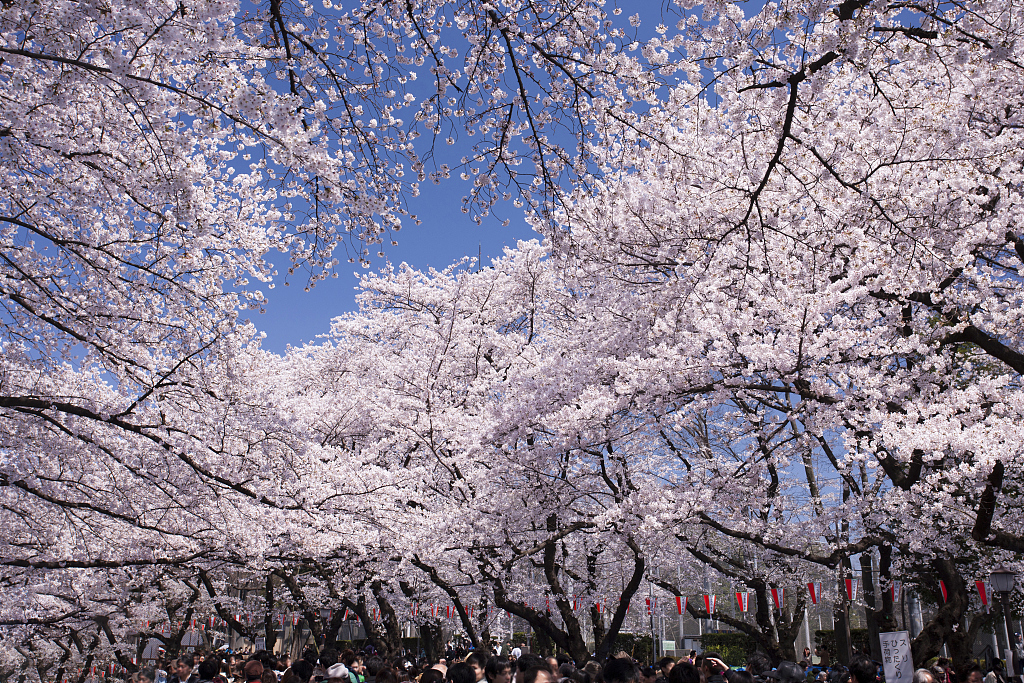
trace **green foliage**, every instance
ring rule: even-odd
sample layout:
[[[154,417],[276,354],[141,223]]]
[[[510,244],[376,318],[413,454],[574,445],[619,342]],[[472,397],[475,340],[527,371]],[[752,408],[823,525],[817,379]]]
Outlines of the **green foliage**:
[[[749,656],[756,650],[756,643],[749,635],[742,633],[708,633],[701,636],[701,647],[704,652],[711,651],[720,653],[724,662],[731,666],[744,666]]]

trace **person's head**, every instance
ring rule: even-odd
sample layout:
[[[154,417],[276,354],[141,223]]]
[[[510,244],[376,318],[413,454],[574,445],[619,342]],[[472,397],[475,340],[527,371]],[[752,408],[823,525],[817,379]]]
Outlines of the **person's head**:
[[[669,683],[701,683],[702,679],[702,672],[694,665],[688,661],[680,661],[673,667],[669,673],[668,680]]]
[[[138,679],[139,683],[154,683],[156,678],[155,670],[151,669],[145,669],[139,672]]]
[[[804,669],[795,663],[790,661],[784,661],[779,664],[776,670],[763,672],[763,676],[774,680],[780,683],[796,683],[804,680]]]
[[[177,661],[176,672],[180,680],[185,680],[190,676],[195,664],[194,658],[191,654],[180,655]]]
[[[554,678],[546,662],[542,665],[534,666],[524,671],[521,683],[555,683]]]
[[[261,681],[264,670],[263,664],[258,659],[252,659],[244,664],[243,673],[246,683],[250,682]]]
[[[265,668],[263,672],[262,676],[260,680],[261,683],[278,683],[277,675],[273,669],[269,668]]]
[[[675,659],[666,656],[657,661],[657,665],[662,675],[667,678],[672,668],[675,664]]]
[[[912,678],[912,683],[938,683],[933,673],[928,668],[920,668],[915,671]]]
[[[612,658],[605,664],[603,674],[606,683],[637,683],[639,677],[637,667],[631,659],[624,658]]]
[[[205,659],[199,664],[198,671],[200,680],[205,681],[211,680],[220,673],[220,661],[215,657],[210,657]]]
[[[964,683],[982,683],[983,675],[980,667],[977,663],[973,663],[968,665],[961,674],[960,680]]]
[[[559,664],[555,656],[547,656],[545,660],[553,676],[558,676],[558,668]]]
[[[721,664],[722,658],[721,654],[717,652],[705,652],[703,656],[702,667],[704,670],[707,677],[710,677],[722,673],[726,668]]]
[[[398,677],[397,672],[394,668],[386,667],[378,670],[376,674],[376,683],[398,683]]]
[[[1001,672],[1004,670],[1004,665],[1002,660],[997,658],[992,661],[992,667],[994,671]]]
[[[340,655],[339,651],[333,648],[326,648],[319,654],[319,661],[325,670],[329,669],[330,667],[339,662]]]
[[[858,683],[874,683],[877,679],[877,666],[869,658],[862,654],[858,654],[852,658],[849,664],[849,668],[852,679]]]
[[[300,683],[308,683],[314,672],[314,665],[304,658],[302,658],[293,663],[290,669],[297,677]]]
[[[530,653],[523,653],[515,662],[516,666],[515,677],[515,683],[524,683],[526,671],[532,668],[541,667],[548,667],[543,658],[536,654]]]
[[[457,662],[447,669],[445,676],[445,681],[449,683],[477,683],[476,673],[472,667],[466,662]]]
[[[640,674],[639,679],[641,683],[655,683],[658,675],[658,670],[651,666],[645,666],[640,668]]]
[[[492,656],[487,661],[485,665],[485,677],[489,683],[510,683],[511,678],[510,669],[510,665],[508,661],[498,656]]]
[[[729,683],[755,683],[754,676],[749,672],[744,670],[742,671],[732,671],[729,673],[728,680]]]
[[[329,667],[326,671],[326,675],[328,683],[349,683],[349,670],[343,663],[337,662]]]
[[[478,682],[483,680],[485,676],[485,671],[488,659],[486,653],[480,650],[474,650],[468,654],[465,661],[473,670],[476,677],[475,680]]]
[[[419,683],[441,683],[444,679],[444,674],[436,668],[430,668],[423,672],[419,680]]]
[[[771,661],[764,653],[758,652],[753,652],[748,658],[745,665],[745,670],[751,673],[753,676],[758,677],[762,675],[767,671],[771,669]]]

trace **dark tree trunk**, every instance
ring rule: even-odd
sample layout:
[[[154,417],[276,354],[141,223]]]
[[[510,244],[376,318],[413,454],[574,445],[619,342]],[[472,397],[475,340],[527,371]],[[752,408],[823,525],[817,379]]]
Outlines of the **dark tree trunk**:
[[[878,605],[871,558],[868,552],[862,552],[860,557],[861,580],[863,585],[865,604],[865,618],[868,635],[868,640],[871,656],[874,661],[882,661],[882,655],[879,637],[880,630],[877,618]]]
[[[443,633],[441,626],[434,622],[427,622],[420,625],[421,640],[425,653],[425,657],[432,662],[437,662],[444,654]]]
[[[949,640],[954,631],[954,627],[960,623],[969,605],[969,595],[962,577],[953,561],[947,558],[937,558],[931,564],[933,569],[946,586],[947,598],[945,604],[939,606],[932,618],[924,627],[920,634],[912,642],[915,667],[920,667],[928,660],[938,655],[943,644]],[[968,662],[953,660],[954,667],[962,666]]]
[[[378,580],[371,583],[371,590],[380,610],[381,618],[381,639],[386,645],[386,652],[393,656],[400,652],[402,644],[400,626],[398,619],[393,607],[384,594],[382,582]]]

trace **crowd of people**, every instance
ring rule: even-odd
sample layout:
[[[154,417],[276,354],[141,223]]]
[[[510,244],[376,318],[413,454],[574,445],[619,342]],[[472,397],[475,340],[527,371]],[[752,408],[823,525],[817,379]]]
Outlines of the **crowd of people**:
[[[818,650],[813,657],[806,648],[802,662],[783,661],[775,668],[763,653],[753,653],[742,667],[729,667],[718,653],[692,651],[680,658],[665,657],[651,664],[639,663],[622,653],[602,663],[592,659],[578,668],[567,655],[542,657],[515,647],[505,657],[477,650],[456,658],[451,649],[437,662],[406,656],[384,658],[369,648],[365,651],[308,648],[297,661],[262,650],[248,656],[218,653],[186,654],[135,674],[131,683],[880,683],[884,680],[881,667],[864,654],[856,654],[848,666],[832,664]],[[1010,683],[1001,661],[995,660],[987,675],[976,662],[955,673],[946,659],[939,659],[932,667],[915,670],[912,683]]]

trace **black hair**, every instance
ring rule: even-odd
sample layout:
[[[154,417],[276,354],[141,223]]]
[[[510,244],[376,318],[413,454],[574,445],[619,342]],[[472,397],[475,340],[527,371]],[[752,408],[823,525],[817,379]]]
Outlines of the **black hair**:
[[[544,658],[536,654],[530,653],[523,653],[516,661],[517,668],[521,673],[533,668],[539,667],[548,669],[548,665]]]
[[[194,668],[195,664],[194,656],[190,654],[183,654],[178,656],[178,661],[191,669]]]
[[[340,654],[336,648],[326,648],[320,653],[319,660],[325,670],[338,663]]]
[[[706,651],[703,655],[702,665],[709,674],[722,673],[723,670],[718,665],[710,663],[709,659],[717,659],[721,661],[722,657],[720,653],[712,651]]]
[[[510,669],[510,662],[505,658],[497,656],[491,656],[487,661],[484,667],[485,675],[485,679],[490,682],[494,680],[500,674]]]
[[[701,683],[702,677],[702,671],[696,666],[688,662],[679,662],[673,667],[669,673],[668,679],[669,683]]]
[[[849,670],[852,677],[859,683],[874,683],[877,679],[877,665],[864,655],[856,655],[851,660],[849,664]]]
[[[382,657],[375,655],[371,655],[365,659],[364,664],[368,676],[376,676],[378,672],[387,667],[387,662]]]
[[[625,658],[612,658],[605,664],[603,674],[606,683],[636,683],[639,673],[635,664],[631,659]]]
[[[474,650],[468,654],[465,660],[466,663],[470,665],[476,664],[481,670],[485,670],[488,658],[486,653],[481,650]]]
[[[292,672],[299,678],[302,683],[307,683],[312,676],[315,668],[309,661],[303,658],[293,664],[291,667]]]
[[[220,660],[215,657],[208,657],[199,664],[198,671],[200,680],[210,680],[217,676],[220,672],[221,664]]]
[[[727,674],[728,683],[755,683],[754,676],[749,672],[745,670],[741,671],[730,671]]]
[[[464,662],[458,662],[449,667],[445,676],[445,680],[454,683],[476,683],[476,674],[470,665]]]
[[[551,673],[550,667],[545,663],[544,665],[531,667],[524,672],[523,671],[522,680],[518,683],[536,683],[538,676],[541,672],[546,672],[550,677]]]
[[[444,674],[442,674],[440,670],[434,668],[430,668],[421,675],[419,683],[440,683],[445,679]]]

